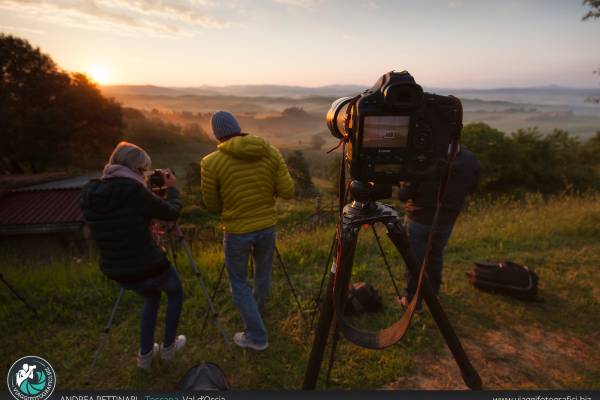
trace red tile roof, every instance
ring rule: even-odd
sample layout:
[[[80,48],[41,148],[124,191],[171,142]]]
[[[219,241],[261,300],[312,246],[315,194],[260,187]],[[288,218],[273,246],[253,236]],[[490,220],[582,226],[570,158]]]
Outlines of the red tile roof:
[[[33,191],[11,192],[0,198],[0,225],[19,225],[50,224],[74,222],[83,222],[83,216],[79,205],[80,193],[80,189],[66,189],[62,190],[53,190]]]
[[[18,174],[0,175],[0,188],[5,189],[12,189],[25,186],[43,183],[51,181],[55,181],[61,179],[68,178],[67,174],[60,172],[46,172],[48,173],[28,174]]]

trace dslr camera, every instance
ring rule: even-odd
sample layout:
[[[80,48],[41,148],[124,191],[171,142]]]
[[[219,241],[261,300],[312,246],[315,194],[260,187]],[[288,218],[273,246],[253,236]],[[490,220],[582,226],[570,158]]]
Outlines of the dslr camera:
[[[154,169],[148,177],[148,185],[151,191],[160,196],[160,197],[164,197],[166,193],[164,175],[165,173],[168,177],[171,173],[175,174],[171,170],[167,169]]]
[[[458,140],[462,126],[462,106],[458,98],[451,96],[443,96],[424,92],[407,71],[399,72],[392,71],[382,75],[372,88],[355,97],[344,97],[334,101],[326,117],[326,122],[331,134],[337,138],[346,140],[348,144],[346,156],[350,166],[350,174],[354,180],[371,183],[375,185],[394,185],[401,181],[420,181],[439,178],[447,170],[449,146],[453,140]]]
[[[154,169],[152,173],[149,177],[149,183],[151,188],[155,188],[159,189],[163,187],[165,183],[163,175],[165,172],[168,173],[168,171],[164,169]]]

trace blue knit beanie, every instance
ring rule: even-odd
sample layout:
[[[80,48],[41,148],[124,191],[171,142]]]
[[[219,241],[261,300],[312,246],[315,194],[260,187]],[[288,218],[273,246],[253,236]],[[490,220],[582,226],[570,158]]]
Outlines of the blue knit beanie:
[[[211,123],[214,136],[220,140],[226,137],[241,133],[241,129],[239,124],[235,117],[230,113],[226,111],[217,111],[212,117]]]

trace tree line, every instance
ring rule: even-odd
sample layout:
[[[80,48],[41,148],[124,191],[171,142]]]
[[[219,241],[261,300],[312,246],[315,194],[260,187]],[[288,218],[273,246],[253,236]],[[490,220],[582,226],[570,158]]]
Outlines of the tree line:
[[[49,56],[34,48],[26,40],[0,33],[0,173],[38,172],[52,168],[63,168],[67,166],[86,168],[96,165],[122,137],[123,123],[121,106],[113,100],[103,97],[96,85],[83,74],[66,72],[59,68]]]
[[[543,194],[558,194],[564,192],[583,192],[600,190],[600,131],[585,141],[565,131],[556,129],[551,134],[544,134],[536,127],[520,129],[509,135],[485,123],[479,122],[465,125],[462,132],[461,145],[472,151],[478,158],[481,165],[480,180],[477,193],[481,195],[497,195],[501,194],[518,195],[529,192],[537,192]],[[328,174],[333,193],[337,193],[339,178],[340,159],[338,155],[329,162]]]
[[[600,189],[600,131],[587,140],[582,140],[566,131],[555,129],[551,134],[543,135],[537,127],[520,129],[509,135],[484,123],[474,123],[464,126],[461,143],[475,153],[481,162],[481,177],[479,191],[483,193],[508,193],[537,192],[545,194],[552,194],[568,191],[584,191]]]

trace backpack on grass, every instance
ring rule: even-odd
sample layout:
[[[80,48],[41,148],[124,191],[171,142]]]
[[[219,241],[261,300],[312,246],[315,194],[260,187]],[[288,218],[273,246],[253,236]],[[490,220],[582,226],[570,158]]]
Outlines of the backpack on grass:
[[[504,262],[475,262],[471,270],[467,274],[468,279],[476,287],[482,290],[501,293],[518,299],[534,301],[538,300],[538,275],[527,267],[510,261]]]
[[[374,312],[382,310],[383,305],[379,292],[370,284],[362,282],[356,282],[350,288],[348,294],[348,301],[345,308],[344,313],[347,316],[352,316],[359,315],[366,312]]]
[[[190,368],[179,382],[176,389],[179,391],[189,392],[200,391],[223,391],[232,389],[222,369],[215,364],[208,362],[203,362],[191,368]]]

